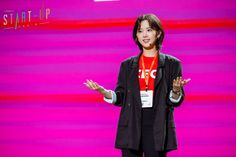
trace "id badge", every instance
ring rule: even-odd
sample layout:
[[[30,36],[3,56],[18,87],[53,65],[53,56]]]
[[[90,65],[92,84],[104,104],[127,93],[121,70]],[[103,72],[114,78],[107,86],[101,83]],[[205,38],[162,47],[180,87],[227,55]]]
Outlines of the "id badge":
[[[149,91],[143,90],[145,91],[140,91],[142,106],[142,108],[151,108],[153,105],[153,91],[151,90],[147,90]]]

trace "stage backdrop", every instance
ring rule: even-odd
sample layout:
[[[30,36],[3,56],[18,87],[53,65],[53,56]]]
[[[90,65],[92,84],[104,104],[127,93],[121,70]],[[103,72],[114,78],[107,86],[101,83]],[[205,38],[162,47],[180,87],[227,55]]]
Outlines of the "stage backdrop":
[[[236,83],[235,79],[236,75],[236,4],[235,0],[152,0],[119,0],[102,2],[90,0],[68,0],[64,1],[48,0],[0,0],[0,7],[0,141],[0,157],[117,157],[121,155],[120,151],[114,148],[116,129],[120,108],[105,103],[100,95],[93,91],[88,90],[82,83],[88,78],[98,82],[108,89],[114,89],[116,82],[120,64],[125,59],[140,52],[132,39],[132,29],[136,16],[145,13],[154,13],[161,19],[166,34],[161,52],[172,55],[180,59],[183,65],[183,77],[192,79],[190,83],[185,87],[186,99],[182,106],[175,110],[175,117],[178,139],[179,149],[170,153],[168,157],[236,157]]]

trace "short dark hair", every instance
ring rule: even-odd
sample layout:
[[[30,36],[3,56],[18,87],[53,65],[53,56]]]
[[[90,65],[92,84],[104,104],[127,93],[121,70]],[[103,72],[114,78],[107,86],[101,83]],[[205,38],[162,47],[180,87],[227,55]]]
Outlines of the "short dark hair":
[[[157,31],[157,33],[161,31],[161,36],[156,40],[156,44],[155,44],[157,49],[160,50],[161,48],[164,37],[164,31],[161,23],[159,19],[160,18],[158,18],[153,14],[142,14],[144,15],[140,15],[136,20],[133,30],[133,38],[135,42],[138,46],[141,51],[143,50],[142,47],[142,46],[139,42],[136,35],[138,30],[140,29],[141,22],[145,20],[147,20],[151,28]]]

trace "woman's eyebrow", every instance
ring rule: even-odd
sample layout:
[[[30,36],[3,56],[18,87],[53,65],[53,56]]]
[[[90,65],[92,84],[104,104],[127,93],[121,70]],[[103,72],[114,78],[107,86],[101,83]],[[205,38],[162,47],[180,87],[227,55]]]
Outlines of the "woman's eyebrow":
[[[149,28],[153,29],[150,27],[146,27],[148,28],[144,28],[145,29],[151,29]],[[138,30],[142,30],[143,28],[138,28],[140,29]]]

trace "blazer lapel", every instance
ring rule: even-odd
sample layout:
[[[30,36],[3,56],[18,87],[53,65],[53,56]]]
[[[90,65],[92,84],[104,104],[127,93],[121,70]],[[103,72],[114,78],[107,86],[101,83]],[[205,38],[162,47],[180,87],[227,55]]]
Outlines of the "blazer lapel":
[[[131,90],[133,91],[134,95],[135,98],[140,105],[138,106],[141,106],[140,88],[139,83],[138,72],[139,74],[139,59],[142,53],[140,53],[140,54],[134,57],[133,59],[133,63],[131,64],[129,77],[131,86]]]
[[[156,77],[154,83],[154,88],[155,90],[157,86],[162,78],[163,74],[163,69],[165,62],[165,55],[161,53],[157,54],[159,55],[158,58],[158,64]]]

